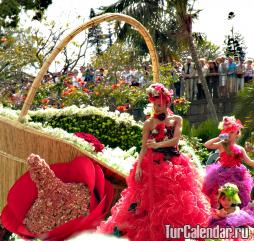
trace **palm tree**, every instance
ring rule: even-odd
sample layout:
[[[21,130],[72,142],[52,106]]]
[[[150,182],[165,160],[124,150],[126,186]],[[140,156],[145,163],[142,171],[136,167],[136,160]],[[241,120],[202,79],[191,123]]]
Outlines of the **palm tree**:
[[[167,0],[167,4],[168,8],[174,8],[175,10],[175,14],[177,22],[179,25],[181,29],[180,34],[181,32],[181,39],[183,43],[187,43],[192,56],[192,57],[197,69],[199,80],[200,78],[204,91],[205,95],[212,118],[218,122],[218,119],[215,107],[212,100],[211,95],[208,88],[206,80],[204,77],[201,66],[200,65],[198,59],[196,48],[194,44],[194,40],[192,30],[192,23],[194,18],[196,18],[199,11],[193,12],[193,8],[195,1],[196,0],[193,0],[192,5],[191,5],[189,0]]]
[[[173,34],[168,34],[177,31],[177,26],[174,18],[170,17],[165,18],[165,0],[118,0],[117,2],[109,6],[101,7],[101,14],[110,12],[114,12],[126,14],[135,18],[143,24],[149,31],[153,39],[158,51],[160,62],[167,62],[175,58],[175,54],[177,47],[177,42]],[[143,39],[130,25],[126,24],[121,25],[118,21],[115,27],[117,34],[117,39],[121,41],[131,42],[135,45],[136,49],[139,49],[142,56],[148,53],[147,47]],[[172,13],[168,16],[173,16],[173,11]]]

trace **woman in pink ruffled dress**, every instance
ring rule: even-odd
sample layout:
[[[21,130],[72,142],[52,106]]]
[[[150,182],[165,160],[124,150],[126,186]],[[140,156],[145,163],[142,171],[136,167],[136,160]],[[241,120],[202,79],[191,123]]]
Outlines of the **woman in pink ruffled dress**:
[[[169,225],[172,227],[182,227],[187,224],[193,226],[199,225],[204,226],[208,225],[210,213],[210,206],[206,197],[201,190],[201,181],[195,167],[191,165],[189,158],[178,151],[178,143],[181,135],[182,127],[182,118],[172,113],[168,107],[171,102],[172,92],[168,90],[161,84],[152,84],[147,90],[149,101],[153,103],[153,108],[154,114],[144,123],[142,141],[142,148],[138,159],[130,173],[127,179],[128,187],[122,192],[120,200],[116,204],[111,210],[112,214],[107,221],[101,223],[98,229],[101,232],[127,237],[132,241],[153,241],[172,240],[166,237],[165,229],[165,225]],[[173,240],[184,240],[182,236]]]

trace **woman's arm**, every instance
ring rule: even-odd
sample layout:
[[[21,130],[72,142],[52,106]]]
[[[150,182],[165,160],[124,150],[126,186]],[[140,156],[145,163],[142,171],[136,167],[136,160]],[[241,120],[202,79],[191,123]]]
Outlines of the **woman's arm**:
[[[142,145],[140,153],[137,161],[137,165],[136,169],[135,178],[136,181],[140,181],[142,173],[141,164],[142,161],[144,156],[147,149],[146,144],[149,136],[150,128],[150,121],[152,120],[148,119],[150,120],[145,121],[142,132]]]
[[[245,148],[246,152],[254,153],[254,147],[250,142],[246,142],[245,144]]]
[[[182,117],[179,116],[175,116],[175,121],[176,125],[175,126],[174,135],[172,139],[165,141],[155,143],[155,148],[172,147],[177,146],[180,138],[181,137],[182,129]]]
[[[150,120],[148,120],[144,122],[144,124],[142,132],[142,145],[141,150],[139,154],[137,166],[138,164],[138,167],[140,167],[142,160],[147,149],[146,144],[149,136],[150,128]]]
[[[244,148],[242,146],[241,148],[243,156],[243,160],[244,160],[246,164],[252,167],[254,167],[254,161],[250,159],[250,158],[247,154]]]
[[[208,149],[220,149],[221,147],[221,141],[219,137],[217,137],[212,139],[211,139],[204,143],[204,146]]]

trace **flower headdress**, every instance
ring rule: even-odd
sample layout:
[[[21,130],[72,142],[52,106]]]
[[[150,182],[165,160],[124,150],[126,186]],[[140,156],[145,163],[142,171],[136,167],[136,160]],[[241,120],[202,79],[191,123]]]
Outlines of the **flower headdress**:
[[[223,194],[221,193],[225,194],[225,196],[230,198],[233,204],[241,204],[241,201],[238,194],[239,193],[239,189],[238,188],[235,184],[229,183],[225,183],[224,185],[219,188],[219,195]]]
[[[173,90],[168,90],[163,84],[157,83],[155,84],[151,84],[146,90],[148,97],[150,102],[155,102],[156,99],[161,99],[161,101],[166,101],[166,103],[170,103],[173,95]]]
[[[221,134],[226,133],[228,133],[238,131],[242,128],[243,128],[243,126],[240,120],[235,118],[234,116],[227,116],[223,117],[223,118],[222,122],[220,122],[218,127],[221,131]]]

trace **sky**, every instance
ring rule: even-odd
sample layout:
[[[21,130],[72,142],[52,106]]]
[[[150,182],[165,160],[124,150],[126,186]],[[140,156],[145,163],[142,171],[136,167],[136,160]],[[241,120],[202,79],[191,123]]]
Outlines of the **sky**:
[[[252,29],[252,17],[254,6],[254,1],[252,0],[197,0],[195,5],[195,9],[200,9],[202,10],[199,15],[199,19],[194,22],[193,31],[201,32],[205,33],[211,42],[222,47],[226,35],[230,34],[230,30],[234,25],[234,30],[240,33],[244,38],[247,49],[247,53],[246,57],[254,58],[254,45]],[[89,19],[90,8],[98,9],[101,6],[106,6],[117,1],[115,0],[54,0],[47,10],[46,15],[48,20],[54,20],[60,24],[69,22],[73,28],[81,24],[77,22],[76,18],[79,14],[85,20]],[[235,17],[232,21],[227,19],[228,13],[232,11],[235,13]]]
[[[193,31],[202,32],[207,34],[208,40],[222,47],[226,35],[230,34],[230,30],[234,25],[234,30],[240,33],[244,38],[245,44],[247,48],[247,53],[246,57],[254,58],[254,54],[253,27],[253,17],[254,1],[252,0],[198,0],[196,6],[197,9],[203,9],[200,13],[198,21],[194,22]],[[231,11],[235,13],[235,18],[232,20],[227,20],[228,14]]]

